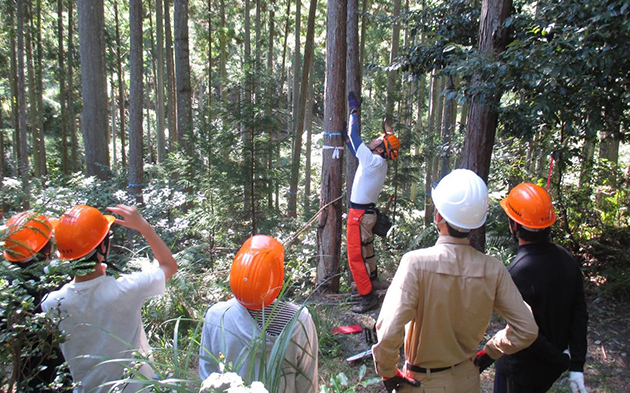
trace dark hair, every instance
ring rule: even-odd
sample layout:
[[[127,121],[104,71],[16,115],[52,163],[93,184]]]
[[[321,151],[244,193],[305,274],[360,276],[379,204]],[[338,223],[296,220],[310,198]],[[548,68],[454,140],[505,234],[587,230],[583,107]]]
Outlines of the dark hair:
[[[526,229],[521,225],[517,223],[517,232],[518,238],[522,239],[529,242],[538,243],[544,243],[550,241],[550,236],[551,226],[538,231],[531,231]]]
[[[466,238],[471,233],[469,232],[462,232],[455,229],[447,222],[446,223],[449,236],[451,236],[457,238]]]
[[[512,219],[508,217],[509,222],[511,228],[515,222],[516,226],[516,232],[517,238],[522,239],[529,242],[536,243],[544,243],[550,241],[550,237],[551,227],[544,228],[538,231],[531,231],[524,228],[521,224],[517,223]]]

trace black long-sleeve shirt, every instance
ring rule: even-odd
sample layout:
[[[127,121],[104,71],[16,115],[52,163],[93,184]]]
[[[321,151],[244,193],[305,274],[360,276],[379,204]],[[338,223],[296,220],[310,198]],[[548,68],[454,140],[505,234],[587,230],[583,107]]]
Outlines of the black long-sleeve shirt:
[[[587,324],[588,318],[583,287],[583,277],[579,265],[568,251],[554,243],[535,243],[520,246],[518,253],[508,269],[524,300],[530,305],[539,328],[539,336],[530,347],[498,362],[497,367],[508,367],[515,371],[549,366],[561,363],[562,352],[568,348],[571,356],[570,371],[583,371],[587,349]]]

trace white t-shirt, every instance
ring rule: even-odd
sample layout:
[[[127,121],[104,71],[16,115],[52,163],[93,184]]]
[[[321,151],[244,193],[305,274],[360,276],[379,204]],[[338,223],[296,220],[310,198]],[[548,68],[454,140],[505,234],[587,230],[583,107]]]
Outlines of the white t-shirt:
[[[211,354],[218,358],[220,353],[224,355],[226,363],[232,362],[236,366],[237,361],[242,361],[241,367],[235,371],[244,379],[248,379],[248,372],[253,372],[252,380],[259,380],[260,361],[262,357],[262,348],[253,351],[249,348],[257,337],[261,337],[261,330],[246,308],[233,298],[228,301],[215,304],[207,311],[204,322],[200,351],[199,372],[202,380],[206,379],[212,372],[219,372],[218,365],[212,359]],[[284,357],[283,367],[283,375],[280,379],[279,392],[314,393],[318,392],[318,370],[317,366],[318,352],[318,342],[317,333],[312,318],[307,309],[303,308],[293,328],[291,338]],[[268,359],[271,353],[274,342],[279,338],[266,335],[266,343],[265,352]],[[254,359],[249,355],[255,353]]]
[[[377,203],[379,194],[384,183],[387,173],[388,165],[386,160],[377,154],[373,154],[363,142],[357,149],[356,155],[359,161],[352,187],[350,202],[361,204]]]
[[[135,350],[149,356],[150,349],[143,326],[141,316],[141,308],[146,298],[165,293],[165,275],[161,268],[151,271],[122,275],[117,279],[110,276],[101,276],[85,282],[70,282],[57,291],[51,292],[42,304],[43,310],[63,318],[59,327],[66,336],[66,341],[60,345],[64,356],[68,362],[73,379],[82,383],[74,392],[107,392],[112,386],[91,390],[102,384],[120,379],[123,375],[123,366],[113,363],[95,366],[104,360],[111,359],[131,359]],[[149,378],[153,378],[153,371],[146,365],[139,371]],[[136,392],[141,387],[128,385],[124,392]],[[82,357],[89,354],[95,358]]]

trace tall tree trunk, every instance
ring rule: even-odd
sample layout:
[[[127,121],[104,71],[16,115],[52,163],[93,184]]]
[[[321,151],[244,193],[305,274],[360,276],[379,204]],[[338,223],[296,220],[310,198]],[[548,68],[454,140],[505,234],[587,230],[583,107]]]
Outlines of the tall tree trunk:
[[[177,150],[178,135],[177,124],[177,106],[175,76],[175,68],[174,61],[172,33],[170,17],[170,2],[173,0],[165,0],[164,5],[164,15],[166,44],[167,94],[168,101],[167,108],[167,114],[169,133],[169,152],[172,153]]]
[[[363,72],[363,67],[365,56],[365,52],[366,34],[368,22],[368,14],[369,0],[362,0],[361,25],[360,43],[359,58],[359,86],[362,86]]]
[[[452,76],[448,76],[446,82],[443,113],[443,118],[441,130],[442,142],[443,148],[441,149],[440,164],[440,178],[446,176],[451,170],[450,162],[451,154],[450,150],[451,141],[451,137],[453,133],[455,115],[454,110],[456,106],[453,98],[448,98],[448,94],[453,92],[454,88],[454,85]]]
[[[311,80],[308,84],[308,97],[306,109],[305,127],[307,132],[306,147],[305,177],[304,186],[304,211],[308,217],[310,213],[311,185],[312,167],[312,136],[313,114],[313,82],[314,77],[313,72],[311,72]],[[311,57],[309,66],[312,71],[313,69],[314,57]]]
[[[120,27],[118,9],[117,4],[118,0],[114,0],[115,19],[116,29],[116,46],[117,62],[118,84],[119,105],[120,119],[121,156],[122,162],[122,168],[127,168],[126,148],[125,150],[126,141],[125,134],[126,136],[125,117],[125,91],[124,76],[122,70],[122,61]]]
[[[130,103],[129,112],[129,190],[135,197],[138,203],[142,203],[143,173],[143,102],[144,100],[143,89],[143,11],[142,0],[130,0],[129,7],[130,49],[129,55],[130,77],[130,86],[129,99]]]
[[[175,0],[174,7],[175,51],[176,82],[177,90],[177,119],[178,141],[180,147],[186,154],[189,159],[193,158],[193,154],[194,145],[192,125],[192,93],[190,73],[189,50],[188,15],[188,0]],[[193,166],[189,165],[192,171]]]
[[[295,41],[294,49],[293,68],[292,109],[292,127],[289,129],[293,132],[294,139],[297,128],[297,111],[298,103],[299,85],[300,63],[300,49],[301,27],[301,0],[296,0],[296,13],[294,37]]]
[[[304,126],[304,118],[308,87],[309,87],[309,75],[311,60],[314,50],[314,37],[315,19],[317,4],[317,0],[310,0],[310,6],[307,30],[306,45],[304,53],[304,66],[302,70],[302,75],[298,102],[294,110],[296,113],[295,136],[292,159],[288,211],[291,216],[295,218],[297,205],[297,197],[302,141]]]
[[[273,184],[274,176],[272,176],[273,166],[273,155],[274,147],[279,136],[274,131],[272,127],[269,127],[267,157],[267,170],[268,174],[267,189],[268,208],[273,209]],[[269,6],[269,37],[267,61],[267,67],[269,74],[273,80],[274,71],[273,67],[274,43],[275,25],[274,2],[275,1],[271,0]],[[267,90],[268,103],[267,112],[267,117],[272,119],[274,106],[276,101],[272,83],[269,83]]]
[[[340,199],[342,192],[342,178],[343,138],[339,135],[334,135],[327,140],[322,153],[322,173],[320,199],[320,208],[323,209],[319,218],[317,244],[318,265],[317,270],[317,281],[323,291],[338,292],[339,288],[339,275],[341,240],[341,218],[343,205]],[[346,36],[346,26],[347,10],[346,3],[335,0],[328,0],[327,13],[325,102],[324,115],[324,130],[331,132],[343,132],[345,117]]]
[[[111,129],[112,151],[112,168],[116,169],[118,159],[117,154],[116,137],[117,133],[116,124],[118,107],[116,103],[115,88],[114,80],[112,75],[110,75],[111,104],[111,109],[110,107],[111,115]]]
[[[41,175],[47,175],[47,164],[45,140],[44,125],[44,118],[43,114],[44,110],[43,101],[43,77],[42,73],[43,67],[42,63],[43,59],[42,30],[42,0],[37,0],[37,64],[36,71],[37,85],[38,119],[39,153],[40,157],[39,162],[39,171]]]
[[[40,148],[38,122],[38,110],[37,85],[34,64],[35,61],[33,51],[34,22],[31,1],[29,1],[27,7],[28,28],[26,32],[26,47],[27,63],[29,103],[29,116],[31,136],[31,141],[33,161],[33,168],[34,176],[38,178],[42,176],[41,169],[40,155],[39,148]]]
[[[14,131],[13,136],[13,159],[18,162],[20,162],[21,156],[19,147],[20,145],[20,127],[18,101],[18,76],[17,53],[16,30],[16,25],[11,24],[9,33],[10,37],[11,52],[10,69],[10,78],[9,76],[11,95],[11,123]],[[9,21],[15,21],[14,7],[9,7]]]
[[[440,79],[436,76],[437,72],[434,68],[430,76],[428,119],[426,134],[425,161],[425,213],[424,220],[425,228],[427,228],[433,223],[434,207],[431,197],[431,189],[433,182],[433,174],[434,170],[433,159],[435,155],[434,135],[436,134],[435,128],[437,113],[437,104],[439,99]]]
[[[64,63],[65,65],[64,46],[63,23],[63,0],[58,0],[58,63],[58,77],[60,85],[60,90],[59,97],[61,117],[61,143],[62,173],[69,176],[70,170],[68,155],[67,130],[67,122],[68,124],[66,106],[66,83],[65,79],[66,73]]]
[[[250,15],[250,4],[249,0],[245,0],[244,31],[244,38],[243,69],[244,73],[243,78],[244,105],[242,107],[242,134],[244,150],[243,152],[244,194],[244,212],[249,213],[252,220],[252,236],[255,232],[255,205],[253,199],[254,177],[253,156],[254,158],[253,146],[253,139],[254,135],[253,124],[252,87],[251,54],[251,38]]]
[[[67,117],[69,121],[69,130],[71,143],[70,160],[70,167],[72,172],[76,172],[79,170],[78,159],[79,154],[78,149],[78,142],[74,102],[74,66],[75,62],[74,37],[74,10],[73,8],[74,2],[70,0],[68,11],[68,41],[67,64],[68,85],[67,86]]]
[[[158,155],[158,162],[163,163],[166,157],[165,125],[166,121],[165,116],[164,91],[164,49],[163,6],[162,0],[156,0],[156,38],[157,46],[156,50],[157,72],[157,79],[156,96],[157,106],[156,111],[157,125]]]
[[[400,38],[400,28],[398,19],[400,15],[400,9],[401,7],[400,0],[393,0],[393,14],[394,22],[392,28],[392,36],[391,41],[389,63],[390,65],[394,63],[398,50]],[[392,120],[394,113],[394,106],[397,99],[396,94],[396,89],[397,71],[391,70],[388,73],[386,108],[386,116],[388,120]]]
[[[467,133],[462,151],[462,166],[476,172],[487,183],[489,172],[491,155],[495,137],[496,127],[498,119],[498,109],[501,92],[498,92],[484,100],[481,95],[473,95],[468,117]],[[512,5],[512,0],[483,0],[480,21],[478,48],[480,53],[484,55],[490,60],[505,49],[509,39],[508,31],[502,28],[504,21],[510,16]],[[472,232],[470,236],[471,245],[480,250],[485,250],[485,226]]]
[[[109,178],[110,174],[109,157],[109,151],[107,143],[107,100],[104,31],[104,3],[96,0],[78,0],[79,32],[83,104],[82,125],[85,149],[87,176],[95,176],[104,180]]]
[[[219,74],[220,78],[219,85],[219,95],[222,102],[225,102],[227,96],[227,92],[225,88],[225,85],[227,77],[226,66],[227,48],[227,38],[225,32],[226,23],[225,18],[225,7],[224,0],[220,0],[220,20],[219,39],[220,43],[219,64]]]
[[[17,31],[17,49],[18,93],[19,124],[20,136],[19,144],[20,156],[20,174],[22,182],[22,188],[24,195],[22,202],[22,206],[25,210],[30,208],[29,160],[27,148],[28,143],[27,134],[27,127],[26,98],[24,53],[25,47],[24,38],[26,13],[25,6],[26,0],[18,0]]]
[[[346,76],[347,88],[347,92],[353,91],[360,99],[361,95],[361,68],[359,47],[358,24],[358,18],[359,14],[358,5],[358,0],[347,0],[347,18],[346,22],[347,36]],[[346,154],[346,161],[345,159],[346,168],[345,172],[346,176],[346,202],[350,202],[351,191],[355,174],[358,164],[357,158],[352,154]],[[359,123],[359,130],[361,130],[361,118],[359,115],[357,119]]]

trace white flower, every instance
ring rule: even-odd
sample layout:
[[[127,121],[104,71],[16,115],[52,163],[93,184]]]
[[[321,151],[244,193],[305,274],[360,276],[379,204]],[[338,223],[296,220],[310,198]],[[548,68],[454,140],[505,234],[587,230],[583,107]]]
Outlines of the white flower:
[[[212,389],[212,388],[225,390],[227,388],[239,386],[243,386],[243,382],[241,378],[238,374],[231,372],[227,373],[213,373],[207,378],[203,382],[200,391],[201,392]]]
[[[254,393],[268,393],[268,391],[264,386],[262,382],[258,381],[254,381],[251,385],[251,392]]]

